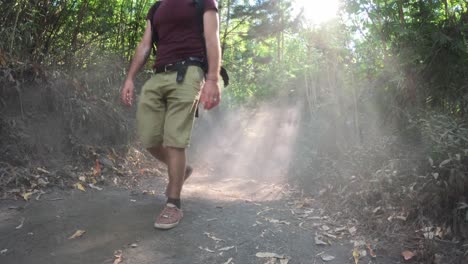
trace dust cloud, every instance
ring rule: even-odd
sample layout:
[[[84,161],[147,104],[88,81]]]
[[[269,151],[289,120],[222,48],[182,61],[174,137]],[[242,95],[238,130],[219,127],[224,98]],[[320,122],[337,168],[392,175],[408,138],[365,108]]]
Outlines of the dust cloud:
[[[247,194],[254,199],[272,199],[279,198],[283,189],[287,184],[287,175],[292,159],[301,116],[301,107],[297,105],[285,105],[270,103],[265,103],[255,108],[233,108],[221,107],[211,112],[201,111],[201,116],[197,121],[193,132],[192,147],[189,152],[189,160],[197,166],[205,167],[208,172],[216,173],[219,177],[219,182],[215,183],[211,182],[207,183],[215,188],[219,187],[223,190],[231,192],[235,195],[240,193]]]

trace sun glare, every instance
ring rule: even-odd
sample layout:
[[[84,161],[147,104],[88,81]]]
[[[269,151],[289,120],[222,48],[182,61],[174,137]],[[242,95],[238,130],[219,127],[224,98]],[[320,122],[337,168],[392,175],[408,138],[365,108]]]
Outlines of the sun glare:
[[[335,18],[337,15],[340,0],[296,0],[297,6],[299,9],[304,8],[304,14],[307,19],[315,24],[319,24]]]

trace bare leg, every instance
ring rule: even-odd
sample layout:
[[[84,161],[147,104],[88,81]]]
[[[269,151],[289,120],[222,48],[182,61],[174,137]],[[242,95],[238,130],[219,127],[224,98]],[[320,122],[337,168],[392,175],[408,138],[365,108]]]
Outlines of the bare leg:
[[[148,150],[152,155],[153,156],[160,161],[167,165],[167,149],[161,145],[161,146],[156,147],[148,148]]]
[[[175,199],[180,199],[181,190],[184,183],[185,178],[186,166],[186,158],[185,149],[181,148],[177,148],[167,147],[167,154],[166,158],[168,167],[169,180],[168,189],[168,197]]]
[[[159,147],[153,147],[148,149],[149,152],[157,159],[162,162],[167,166],[168,164],[167,159],[168,161],[168,152],[167,148],[162,146],[157,146]],[[193,171],[193,169],[191,166],[187,165],[185,169],[185,174],[184,181],[188,179],[191,175]],[[168,191],[169,187],[167,185],[166,192],[166,196],[169,196],[169,192]],[[169,182],[170,184],[170,180],[169,178]]]

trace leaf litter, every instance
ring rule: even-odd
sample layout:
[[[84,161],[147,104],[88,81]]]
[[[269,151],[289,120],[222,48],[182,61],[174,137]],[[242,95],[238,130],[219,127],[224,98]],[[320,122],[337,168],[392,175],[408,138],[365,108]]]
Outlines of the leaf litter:
[[[219,238],[218,238],[212,234],[207,232],[204,232],[204,236],[205,235],[209,238],[217,242],[217,243],[223,241],[224,243],[224,240]]]
[[[208,248],[209,247],[202,248],[204,247],[199,246],[199,249],[202,250],[203,250],[210,253],[215,253],[215,251]]]
[[[75,183],[73,186],[77,189],[81,191],[85,192],[86,190],[82,184],[80,183]]]
[[[228,264],[232,263],[233,259],[234,258],[230,258],[225,262],[222,264]]]
[[[321,257],[322,260],[326,262],[331,261],[335,259],[335,257],[328,254],[322,254]]]
[[[87,232],[83,230],[77,230],[73,235],[68,238],[69,239],[73,239],[81,237]]]
[[[113,264],[117,264],[122,263],[123,259],[123,255],[122,250],[118,250],[114,252],[114,259],[115,257]]]
[[[329,243],[325,242],[323,236],[318,234],[316,234],[314,238],[315,244],[318,245],[329,245]]]
[[[224,247],[217,250],[219,251],[228,251],[236,247],[234,246],[230,246],[228,247]]]
[[[282,259],[287,258],[283,255],[280,255],[275,253],[267,252],[258,252],[257,254],[256,252],[256,257],[259,258],[273,258]]]
[[[89,186],[89,187],[96,190],[101,191],[103,190],[103,188],[96,186],[93,184],[91,183],[87,185]]]
[[[277,254],[278,253],[266,252],[257,252],[256,255],[257,258],[264,258],[269,259],[267,263],[276,263],[276,259],[280,261],[280,264],[288,264],[289,260],[290,259],[286,256]]]
[[[25,219],[23,216],[20,221],[20,224],[14,229],[18,229],[17,230],[22,228],[24,224]]]
[[[256,255],[257,258],[265,258],[269,259],[269,262],[266,263],[276,263],[276,259],[280,261],[280,264],[288,264],[290,259],[286,256],[284,255],[280,255],[276,253],[268,252],[257,252]]]
[[[356,247],[355,247],[352,253],[354,260],[355,264],[358,264],[359,263],[360,255],[359,249]]]
[[[406,250],[401,253],[401,254],[406,261],[410,260],[417,255],[416,254],[416,253],[413,252],[408,250]]]

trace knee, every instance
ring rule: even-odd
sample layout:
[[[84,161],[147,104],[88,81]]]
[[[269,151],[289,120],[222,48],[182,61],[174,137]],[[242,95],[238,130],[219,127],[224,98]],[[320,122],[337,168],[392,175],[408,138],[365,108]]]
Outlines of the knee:
[[[162,146],[154,146],[156,147],[151,147],[146,149],[154,156],[158,158],[164,156],[164,147]]]
[[[185,148],[173,147],[171,147],[167,146],[166,148],[167,152],[169,155],[176,154],[176,155],[179,154],[185,154]]]

